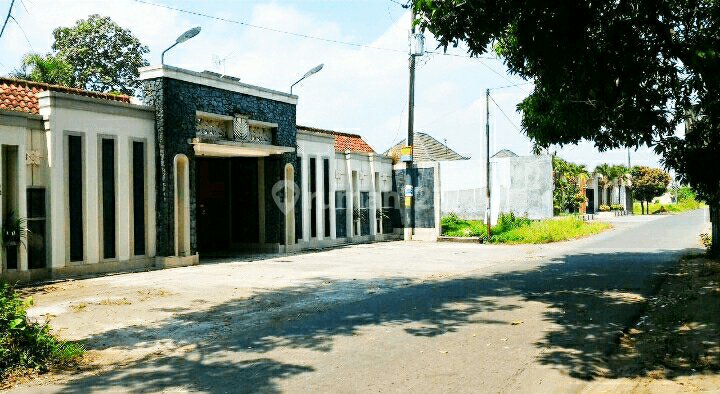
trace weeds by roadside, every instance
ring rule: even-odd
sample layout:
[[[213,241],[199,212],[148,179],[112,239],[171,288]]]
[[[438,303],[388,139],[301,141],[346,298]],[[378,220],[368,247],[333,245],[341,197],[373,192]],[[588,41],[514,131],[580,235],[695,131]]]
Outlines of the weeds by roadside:
[[[0,388],[7,384],[11,375],[23,374],[47,371],[52,365],[65,363],[77,358],[85,352],[84,348],[78,344],[59,340],[51,334],[48,325],[27,321],[26,310],[33,302],[31,296],[23,301],[12,286],[0,281],[0,376],[1,380]]]
[[[610,227],[607,223],[587,223],[577,216],[567,216],[560,219],[542,220],[531,220],[523,216],[516,216],[512,213],[499,215],[497,226],[492,226],[492,236],[488,237],[486,227],[482,221],[472,220],[463,220],[452,214],[442,219],[442,235],[466,237],[474,236],[482,238],[483,242],[516,244],[521,243],[545,243],[565,240],[598,233]]]

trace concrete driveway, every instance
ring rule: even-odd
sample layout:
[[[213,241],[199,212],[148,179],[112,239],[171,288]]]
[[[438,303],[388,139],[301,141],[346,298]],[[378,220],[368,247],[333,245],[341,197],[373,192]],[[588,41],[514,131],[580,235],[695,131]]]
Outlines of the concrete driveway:
[[[613,218],[614,229],[593,237],[547,245],[506,246],[444,243],[398,242],[351,246],[320,252],[241,261],[213,261],[196,266],[57,283],[33,289],[36,305],[29,313],[39,320],[47,320],[62,338],[82,341],[89,347],[87,368],[50,376],[12,390],[17,392],[328,392],[579,392],[600,376],[615,373],[604,362],[625,327],[631,324],[662,277],[679,255],[701,248],[697,234],[707,229],[706,212],[702,210],[675,216],[630,216]]]

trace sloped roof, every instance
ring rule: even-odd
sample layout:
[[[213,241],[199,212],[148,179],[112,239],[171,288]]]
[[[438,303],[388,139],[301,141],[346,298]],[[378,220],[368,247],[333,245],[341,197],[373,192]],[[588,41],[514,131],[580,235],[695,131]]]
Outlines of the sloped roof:
[[[350,151],[357,152],[374,153],[375,151],[363,140],[361,136],[354,134],[338,132],[334,131],[303,126],[298,125],[296,129],[332,135],[335,137],[334,144],[335,151],[340,152]]]
[[[0,110],[6,110],[38,114],[39,110],[38,99],[36,93],[47,90],[55,91],[96,98],[129,103],[131,97],[122,95],[114,95],[103,93],[92,92],[79,89],[62,86],[36,82],[0,77]]]
[[[446,145],[441,143],[434,138],[424,133],[415,132],[413,139],[414,144],[413,151],[413,160],[417,162],[438,161],[461,160],[467,160],[468,158],[461,155],[451,149]],[[406,145],[406,140],[392,147],[385,152],[385,155],[398,159],[400,156],[401,148]]]
[[[499,151],[494,155],[493,154],[492,158],[499,158],[514,157],[518,157],[518,155],[511,151],[507,149],[503,149]]]

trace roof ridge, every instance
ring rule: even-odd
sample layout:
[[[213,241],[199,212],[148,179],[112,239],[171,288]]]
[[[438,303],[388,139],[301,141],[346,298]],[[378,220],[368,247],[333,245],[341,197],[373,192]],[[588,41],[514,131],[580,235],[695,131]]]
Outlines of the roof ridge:
[[[117,95],[108,93],[91,91],[83,89],[72,87],[47,83],[6,77],[0,77],[0,84],[4,84],[20,86],[30,89],[33,88],[40,88],[44,90],[56,91],[65,93],[74,94],[92,97],[107,99],[114,101],[130,102],[130,96],[126,95]]]
[[[362,136],[358,134],[349,133],[330,130],[317,128],[308,126],[299,125],[295,126],[300,129],[317,132],[326,133],[336,135],[344,135],[352,137],[357,137],[362,138]]]

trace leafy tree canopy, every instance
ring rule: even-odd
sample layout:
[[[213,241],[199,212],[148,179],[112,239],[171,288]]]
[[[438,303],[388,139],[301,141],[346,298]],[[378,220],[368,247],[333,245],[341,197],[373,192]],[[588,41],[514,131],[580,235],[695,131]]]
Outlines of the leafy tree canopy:
[[[636,166],[631,169],[632,177],[632,183],[633,197],[639,200],[649,202],[655,198],[661,196],[665,193],[670,182],[670,177],[668,173],[659,169],[642,166]]]
[[[683,182],[691,184],[704,200],[720,205],[720,171],[713,171],[720,156],[720,65],[720,0],[542,0],[531,2],[520,0],[413,0],[418,14],[417,24],[433,33],[444,47],[465,42],[471,54],[481,54],[492,48],[503,57],[510,71],[535,82],[535,90],[517,106],[523,114],[522,127],[541,149],[553,144],[574,144],[584,139],[593,141],[599,150],[626,147],[653,146],[665,165],[674,169]],[[676,135],[676,126],[692,118],[692,126],[683,138]]]
[[[138,68],[150,64],[143,56],[149,52],[148,47],[143,45],[130,31],[119,26],[108,17],[102,17],[98,15],[90,15],[87,20],[78,20],[75,26],[58,28],[53,31],[55,41],[52,47],[57,56],[68,62],[73,68],[73,76],[76,86],[94,91],[105,92],[119,92],[130,96],[140,91],[139,73]]]

